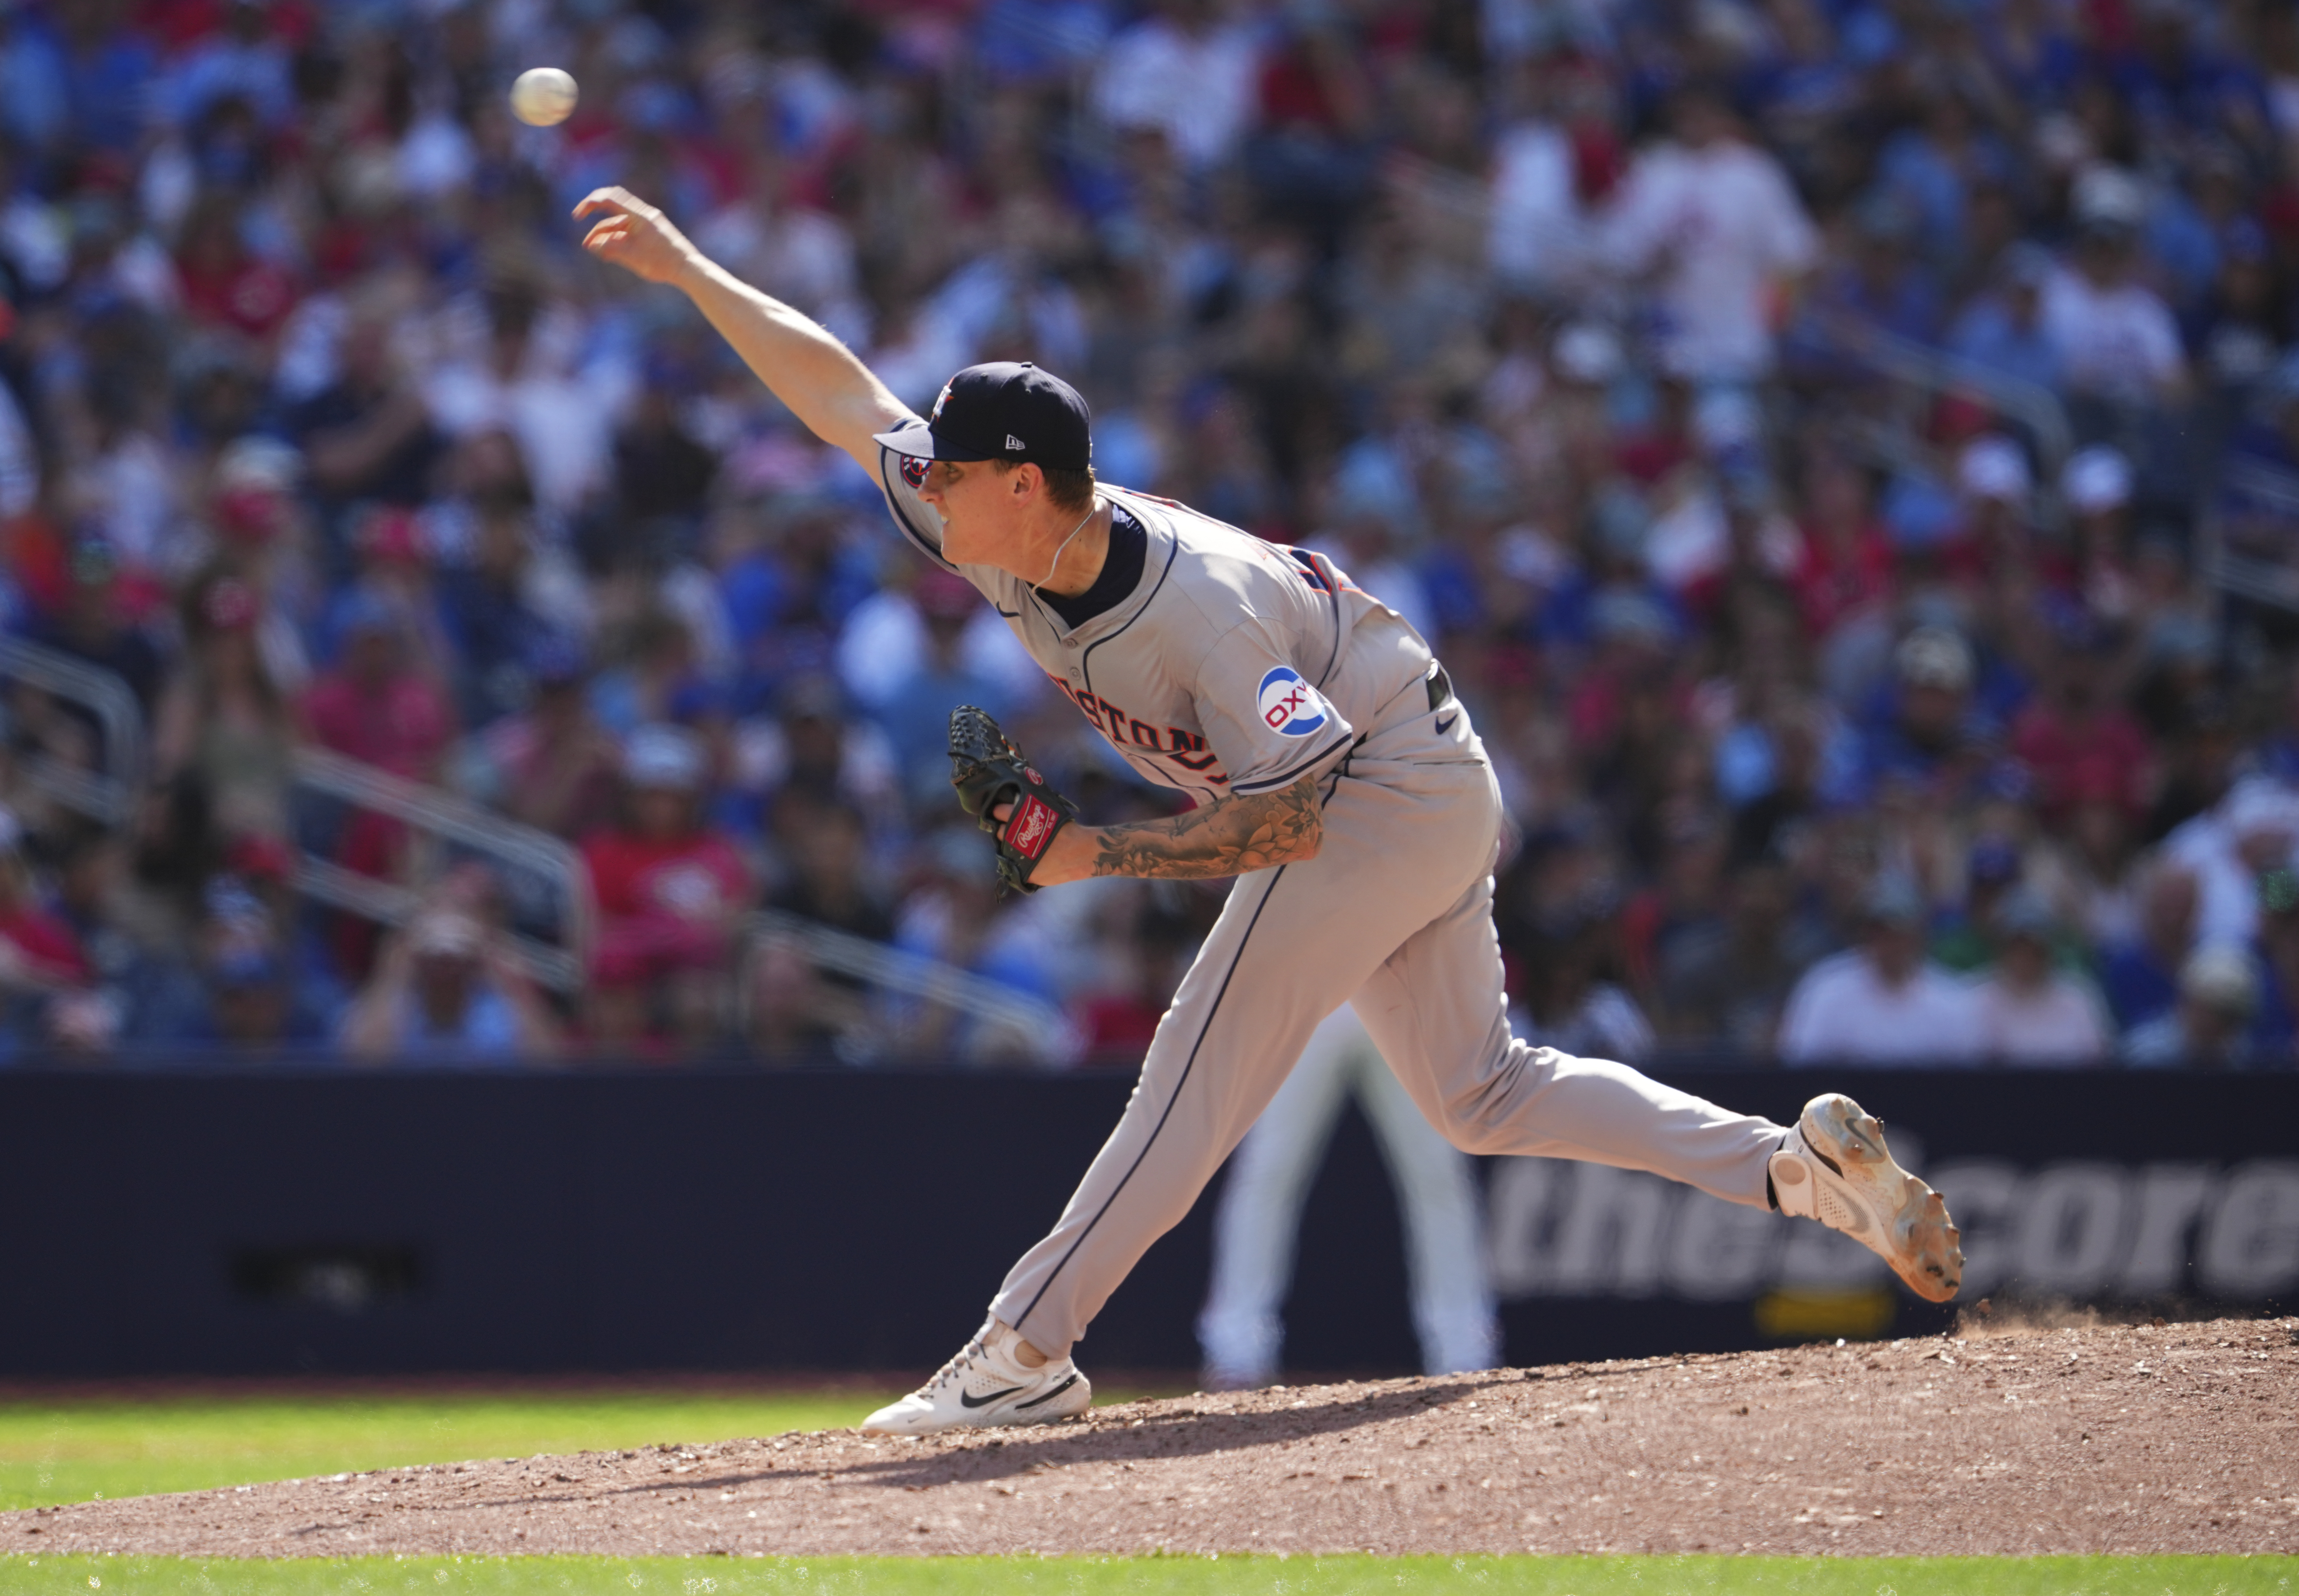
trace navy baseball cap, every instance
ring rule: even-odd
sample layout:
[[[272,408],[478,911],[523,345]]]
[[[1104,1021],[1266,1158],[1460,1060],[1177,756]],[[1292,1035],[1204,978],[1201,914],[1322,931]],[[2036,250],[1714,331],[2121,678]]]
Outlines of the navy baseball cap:
[[[1090,409],[1083,397],[1067,383],[1028,362],[995,361],[962,369],[947,383],[926,418],[875,436],[878,442],[912,459],[965,462],[1002,458],[1056,469],[1083,470],[1091,467]]]

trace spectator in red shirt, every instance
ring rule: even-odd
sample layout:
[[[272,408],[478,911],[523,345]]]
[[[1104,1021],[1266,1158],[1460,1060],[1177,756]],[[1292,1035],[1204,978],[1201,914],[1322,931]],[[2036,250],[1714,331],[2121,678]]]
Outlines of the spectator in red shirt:
[[[2038,695],[2013,724],[2011,749],[2037,778],[2039,813],[2048,824],[2059,824],[2080,797],[2109,795],[2134,812],[2144,809],[2154,765],[2154,753],[2143,731],[2110,696],[2106,663],[2077,641],[2063,641],[2052,665],[2046,690]]]
[[[30,874],[21,851],[22,832],[12,813],[0,807],[0,1046],[10,1041],[82,1041],[71,1034],[72,1005],[93,972],[70,926],[38,906]]]
[[[352,591],[338,612],[342,642],[337,665],[308,690],[300,708],[307,739],[326,748],[411,781],[433,782],[457,729],[453,709],[442,682],[417,668],[404,610],[371,587]],[[336,862],[356,872],[383,881],[401,877],[411,833],[400,819],[361,808],[349,816],[332,849]],[[369,922],[347,917],[337,923],[337,955],[348,973],[363,980],[374,953],[374,928]]]
[[[621,824],[592,836],[583,846],[601,920],[593,972],[592,1025],[594,1041],[630,1045],[664,1029],[689,1046],[715,1040],[723,1014],[732,939],[738,917],[752,905],[751,871],[731,839],[701,823],[706,764],[701,740],[685,727],[658,724],[640,727],[627,741],[624,758],[625,815]]]
[[[1141,917],[1132,940],[1125,969],[1132,980],[1097,996],[1086,1005],[1083,1017],[1088,1055],[1129,1064],[1138,1060],[1149,1046],[1197,946],[1197,939],[1179,916],[1155,911]]]
[[[229,196],[219,196],[198,204],[186,222],[178,262],[186,306],[195,318],[236,330],[259,341],[268,339],[280,327],[297,303],[298,291],[293,279],[278,266],[251,254],[241,237],[239,207]]]
[[[1869,483],[1859,466],[1824,451],[1814,455],[1804,473],[1807,510],[1803,524],[1805,555],[1791,582],[1811,637],[1821,640],[1848,616],[1884,600],[1890,591],[1894,557],[1888,534],[1873,514]]]
[[[353,595],[341,612],[343,648],[336,667],[314,684],[304,698],[303,718],[311,738],[321,746],[411,779],[430,781],[456,730],[454,712],[441,683],[414,667],[406,647],[404,620],[400,611],[380,595],[364,590]]]
[[[616,741],[593,714],[587,699],[588,666],[581,646],[570,639],[544,638],[526,653],[526,674],[531,695],[527,708],[487,725],[477,739],[490,768],[494,806],[520,822],[576,841],[610,823],[620,781],[622,754]]]
[[[0,986],[53,990],[56,986],[86,981],[91,971],[71,928],[40,906],[34,893],[29,870],[21,855],[22,831],[12,813],[0,808]]]

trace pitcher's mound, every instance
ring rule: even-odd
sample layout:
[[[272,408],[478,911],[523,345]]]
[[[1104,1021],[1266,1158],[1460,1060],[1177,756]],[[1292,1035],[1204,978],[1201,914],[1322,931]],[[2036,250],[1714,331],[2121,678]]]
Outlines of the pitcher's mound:
[[[1062,1426],[895,1442],[836,1431],[701,1446],[424,1467],[0,1515],[0,1551],[268,1556],[416,1553],[765,1554],[1217,1551],[1739,1551],[1872,1554],[2299,1551],[2299,1319],[2141,1327],[2092,1327],[1299,1388],[1109,1406]]]

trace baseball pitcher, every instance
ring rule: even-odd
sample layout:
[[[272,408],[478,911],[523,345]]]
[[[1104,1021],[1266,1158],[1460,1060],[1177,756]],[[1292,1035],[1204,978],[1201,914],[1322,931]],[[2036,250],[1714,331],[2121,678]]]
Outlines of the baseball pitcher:
[[[1171,819],[1088,827],[978,710],[952,715],[953,779],[961,799],[998,837],[1001,878],[1025,891],[1101,874],[1237,880],[1221,915],[1159,1025],[1129,1106],[1050,1233],[1012,1268],[978,1333],[922,1388],[867,1418],[865,1430],[894,1435],[1061,1419],[1084,1410],[1091,1391],[1070,1353],[1107,1298],[1154,1240],[1176,1222],[1270,1101],[1320,1021],[1349,1001],[1422,1114],[1464,1151],[1580,1159],[1661,1174],[1727,1200],[1817,1219],[1875,1249],[1919,1295],[1944,1302],[1958,1286],[1963,1258],[1942,1199],[1891,1160],[1880,1122],[1843,1095],[1815,1096],[1792,1128],[1732,1112],[1620,1065],[1526,1046],[1509,1032],[1490,898],[1503,807],[1484,750],[1430,646],[1402,617],[1319,554],[1271,544],[1174,502],[1095,481],[1086,404],[1065,382],[1025,362],[977,365],[954,375],[925,419],[914,415],[826,329],[712,264],[654,207],[610,186],[578,204],[593,253],[684,293],[801,422],[874,475],[904,537],[983,592],[1053,681],[1145,780],[1192,795],[1197,806]]]

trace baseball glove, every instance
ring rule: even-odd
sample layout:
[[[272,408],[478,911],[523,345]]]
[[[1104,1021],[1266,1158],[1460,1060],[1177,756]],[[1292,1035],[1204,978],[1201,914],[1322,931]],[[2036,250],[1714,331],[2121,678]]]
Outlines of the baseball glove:
[[[952,782],[963,808],[976,818],[981,829],[996,837],[1000,897],[1008,888],[1026,894],[1036,890],[1029,878],[1059,830],[1077,816],[1077,806],[1050,785],[1004,734],[990,714],[974,706],[961,706],[952,710],[948,726]],[[1013,806],[1002,826],[994,812],[1001,803]]]

